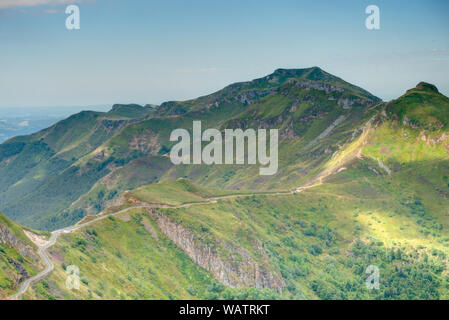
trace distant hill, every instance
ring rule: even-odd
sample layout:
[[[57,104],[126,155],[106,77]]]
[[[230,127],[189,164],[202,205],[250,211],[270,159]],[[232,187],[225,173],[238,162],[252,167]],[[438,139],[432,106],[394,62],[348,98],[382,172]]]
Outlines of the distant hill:
[[[83,107],[37,107],[0,107],[0,143],[1,143],[15,136],[32,134],[45,128],[49,127],[57,122],[66,118],[73,114],[87,108]],[[93,106],[94,110],[102,112],[103,106]]]
[[[149,115],[153,109],[135,105],[129,106],[116,105],[109,113],[84,111],[74,115],[32,135],[15,137],[0,145],[0,206],[9,216],[18,221],[37,227],[43,227],[41,219],[45,219],[52,214],[66,208],[83,193],[89,191],[89,184],[93,183],[100,178],[107,165],[99,163],[87,175],[79,174],[77,161],[97,148],[128,125]],[[126,109],[126,116],[122,115]]]

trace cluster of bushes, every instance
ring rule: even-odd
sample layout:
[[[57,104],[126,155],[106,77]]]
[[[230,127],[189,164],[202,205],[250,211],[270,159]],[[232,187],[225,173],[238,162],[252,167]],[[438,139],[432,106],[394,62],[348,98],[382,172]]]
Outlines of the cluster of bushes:
[[[206,289],[200,298],[211,300],[225,299],[226,300],[274,300],[282,298],[279,293],[273,290],[267,289],[245,288],[228,288],[221,284],[215,281],[214,280],[211,284],[206,287]],[[188,287],[188,292],[194,296],[197,296],[198,294],[194,288]]]

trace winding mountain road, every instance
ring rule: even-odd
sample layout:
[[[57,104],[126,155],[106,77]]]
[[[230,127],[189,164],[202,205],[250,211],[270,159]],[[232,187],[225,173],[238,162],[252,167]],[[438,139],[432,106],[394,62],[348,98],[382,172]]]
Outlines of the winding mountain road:
[[[118,215],[133,209],[146,208],[184,208],[199,205],[205,205],[215,203],[219,200],[223,200],[251,196],[260,195],[275,196],[293,194],[297,192],[287,191],[283,192],[259,193],[241,194],[237,194],[213,197],[207,198],[207,201],[197,202],[191,202],[178,205],[154,204],[146,204],[134,206],[109,214],[104,214],[100,213],[96,218],[89,221],[53,231],[50,238],[47,243],[38,249],[38,254],[44,263],[46,267],[36,275],[24,281],[19,288],[17,293],[10,297],[10,300],[20,300],[23,295],[31,285],[43,279],[54,270],[54,266],[48,254],[47,250],[54,245],[61,234],[66,234],[87,226],[91,224],[107,218],[111,216]]]

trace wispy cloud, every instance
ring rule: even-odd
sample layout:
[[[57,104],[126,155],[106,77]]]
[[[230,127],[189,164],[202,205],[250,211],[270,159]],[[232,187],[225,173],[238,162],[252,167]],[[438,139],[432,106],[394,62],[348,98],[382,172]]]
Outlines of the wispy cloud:
[[[43,5],[64,5],[78,3],[83,1],[79,0],[0,0],[0,9],[12,8],[17,7],[31,7]]]

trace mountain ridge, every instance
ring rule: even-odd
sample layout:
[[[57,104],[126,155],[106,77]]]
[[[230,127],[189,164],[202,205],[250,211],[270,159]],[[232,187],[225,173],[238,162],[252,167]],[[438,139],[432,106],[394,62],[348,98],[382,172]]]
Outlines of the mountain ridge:
[[[384,103],[379,98],[328,73],[317,67],[302,69],[277,69],[272,74],[251,81],[232,84],[212,94],[183,102],[167,102],[156,108],[150,108],[137,105],[116,105],[106,114],[85,112],[71,117],[55,125],[54,133],[46,135],[43,141],[28,142],[29,137],[19,137],[14,141],[25,143],[24,149],[12,155],[5,147],[12,141],[0,146],[0,170],[7,171],[13,167],[25,164],[24,158],[37,160],[28,164],[28,176],[17,177],[11,176],[0,181],[0,208],[19,221],[34,227],[53,229],[68,225],[88,214],[97,213],[115,200],[121,192],[169,178],[187,177],[197,184],[212,187],[217,184],[232,190],[277,190],[296,187],[316,176],[336,152],[360,134],[366,122],[383,108]],[[168,140],[171,130],[178,128],[190,128],[194,120],[202,120],[204,127],[228,128],[280,128],[280,161],[285,164],[273,179],[258,177],[251,166],[208,167],[204,166],[172,166],[166,155],[174,143]],[[65,132],[67,126],[83,122],[87,127],[76,144],[71,139],[78,135]],[[87,129],[94,124],[100,128],[110,128],[99,134]],[[39,158],[46,151],[49,161],[45,168]],[[116,114],[128,110],[133,114]],[[31,207],[33,212],[23,215]],[[30,155],[28,149],[37,149]]]
[[[341,87],[314,82],[285,80],[280,90],[245,104],[245,100],[235,99],[228,106],[241,110],[236,116],[224,108],[203,113],[204,101],[196,105],[188,102],[190,109],[181,116],[152,113],[149,117],[128,125],[78,161],[73,175],[65,178],[72,183],[76,177],[107,169],[70,207],[49,218],[57,222],[50,227],[70,225],[83,218],[83,222],[92,221],[101,210],[104,218],[61,237],[49,253],[56,270],[44,280],[37,283],[26,293],[25,298],[52,299],[204,298],[334,299],[437,299],[449,297],[447,289],[449,225],[447,209],[449,205],[449,135],[445,126],[445,114],[449,101],[430,85],[421,84],[389,103],[361,95],[359,90],[342,91]],[[167,137],[172,128],[189,128],[193,120],[203,120],[209,127],[223,128],[276,127],[284,131],[280,141],[280,172],[272,177],[259,178],[251,166],[233,167],[205,166],[171,166],[166,153],[170,148]],[[73,292],[64,287],[67,264],[79,265],[82,271],[81,291]],[[364,269],[368,265],[378,265],[382,270],[380,290],[366,290]],[[313,68],[302,75],[316,77],[322,73]],[[289,73],[280,69],[279,74]]]

